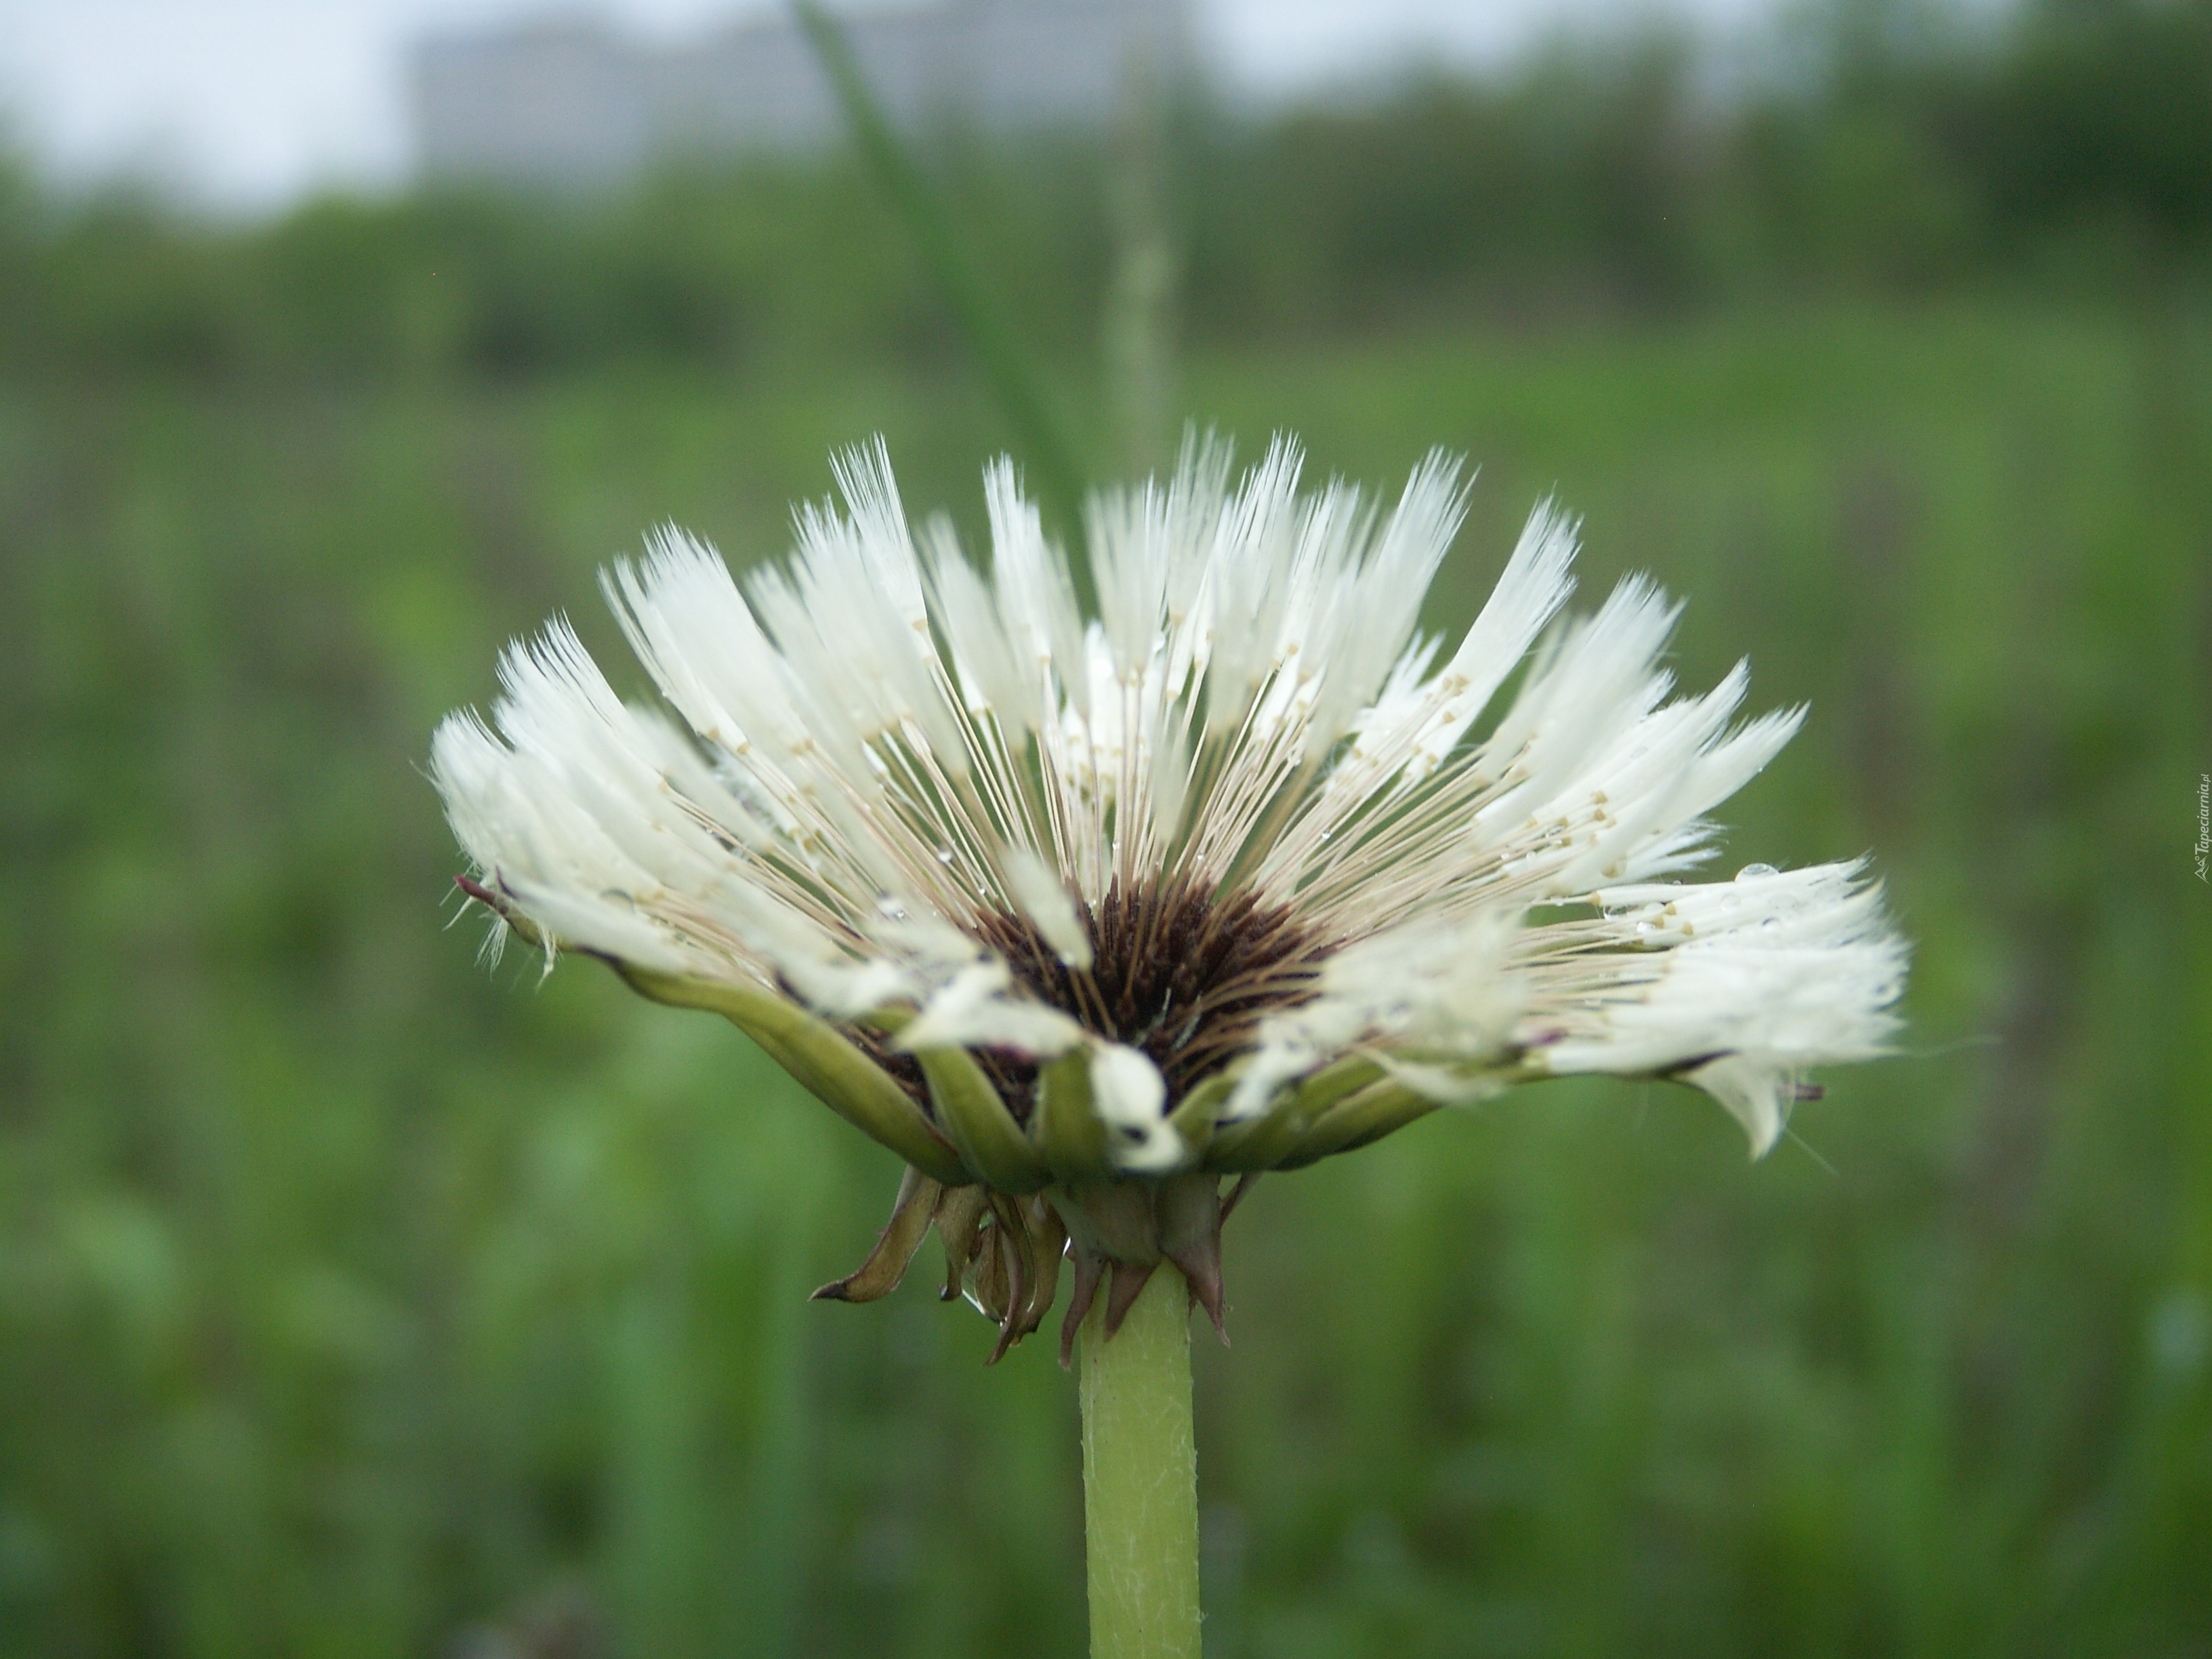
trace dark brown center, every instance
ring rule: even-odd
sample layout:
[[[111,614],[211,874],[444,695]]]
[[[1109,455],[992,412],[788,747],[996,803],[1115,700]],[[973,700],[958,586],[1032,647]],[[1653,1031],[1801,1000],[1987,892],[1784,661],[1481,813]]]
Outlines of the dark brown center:
[[[1147,878],[1129,889],[1116,883],[1097,905],[1078,904],[1095,957],[1087,974],[1066,968],[1030,921],[1003,913],[988,915],[978,932],[1035,997],[1069,1013],[1088,1030],[1146,1053],[1165,1078],[1170,1109],[1189,1090],[1251,1043],[1262,1017],[1310,997],[1325,948],[1287,907],[1266,903],[1249,889],[1221,896],[1186,883]],[[1016,1116],[1025,1119],[1034,1097],[1036,1066],[1017,1055],[982,1055]]]

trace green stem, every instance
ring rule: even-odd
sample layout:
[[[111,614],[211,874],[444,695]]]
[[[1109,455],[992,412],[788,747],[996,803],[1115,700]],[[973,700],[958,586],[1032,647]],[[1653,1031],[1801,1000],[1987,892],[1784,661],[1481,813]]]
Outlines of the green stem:
[[[1178,1270],[1164,1261],[1110,1340],[1103,1335],[1106,1296],[1101,1295],[1082,1328],[1080,1378],[1091,1659],[1200,1659],[1197,1519],[1187,1285]]]
[[[1081,533],[1085,477],[1079,447],[1009,321],[1010,311],[981,275],[982,262],[891,124],[836,21],[819,0],[792,0],[793,9],[843,109],[858,149],[909,231],[927,267],[977,355],[986,379],[1024,452],[1030,480],[1073,535]]]

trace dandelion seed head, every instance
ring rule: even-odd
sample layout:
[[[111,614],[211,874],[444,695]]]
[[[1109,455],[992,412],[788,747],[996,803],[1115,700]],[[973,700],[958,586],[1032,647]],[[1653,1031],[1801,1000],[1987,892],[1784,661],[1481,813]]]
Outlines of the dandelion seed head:
[[[985,469],[988,557],[973,558],[941,515],[911,529],[881,442],[837,457],[838,498],[799,509],[791,556],[738,581],[711,548],[671,527],[605,573],[602,589],[661,702],[623,703],[563,619],[503,654],[494,708],[450,716],[434,739],[431,773],[496,929],[605,958],[651,995],[728,1013],[808,1085],[912,1165],[886,1244],[908,1254],[933,1222],[968,1291],[1016,1340],[1042,1316],[1063,1249],[1077,1261],[1077,1318],[1101,1277],[1174,1258],[1218,1318],[1223,1176],[1313,1161],[1528,1078],[1585,1073],[1677,1079],[1712,1096],[1764,1152],[1781,1134],[1810,1068],[1884,1052],[1907,961],[1863,861],[1690,879],[1714,853],[1711,811],[1759,773],[1802,723],[1802,708],[1739,719],[1750,680],[1741,663],[1709,691],[1680,696],[1660,659],[1681,609],[1644,577],[1628,577],[1588,617],[1565,617],[1577,526],[1550,501],[1538,503],[1479,617],[1456,641],[1417,631],[1422,599],[1466,516],[1467,480],[1449,457],[1429,456],[1393,501],[1336,481],[1307,491],[1300,449],[1279,439],[1243,475],[1212,438],[1189,442],[1173,477],[1097,495],[1085,513],[1093,611],[1008,461]],[[874,1259],[830,1295],[881,1295],[905,1264]]]

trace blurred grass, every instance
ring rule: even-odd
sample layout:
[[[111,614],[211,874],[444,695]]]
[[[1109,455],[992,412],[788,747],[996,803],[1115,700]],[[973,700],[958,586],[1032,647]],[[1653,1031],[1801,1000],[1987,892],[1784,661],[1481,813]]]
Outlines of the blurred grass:
[[[359,1655],[541,1651],[595,1625],[632,1655],[1077,1653],[1083,1628],[1073,1391],[1036,1343],[986,1375],[987,1327],[915,1279],[883,1307],[810,1307],[805,1291],[851,1267],[880,1223],[896,1172],[715,1024],[635,1004],[590,966],[478,965],[473,924],[438,931],[454,858],[418,763],[441,712],[489,696],[499,645],[566,606],[606,661],[623,660],[593,598],[592,568],[672,517],[748,562],[782,547],[789,500],[827,489],[830,447],[884,430],[912,507],[978,520],[977,462],[1006,436],[957,362],[894,357],[811,373],[803,359],[726,373],[617,364],[523,382],[22,379],[0,383],[0,1654]],[[1306,435],[1316,467],[1390,484],[1433,441],[1483,463],[1474,514],[1431,620],[1465,620],[1534,498],[1554,489],[1587,519],[1584,601],[1638,567],[1690,599],[1678,666],[1698,685],[1750,650],[1758,704],[1812,701],[1807,732],[1730,810],[1736,863],[1876,854],[1918,954],[1906,1056],[1841,1075],[1762,1166],[1711,1104],[1669,1088],[1549,1085],[1260,1188],[1229,1235],[1234,1347],[1200,1361],[1210,1651],[1235,1654],[2200,1654],[2212,1644],[2212,903],[2191,874],[2197,776],[2212,760],[2212,315],[2185,296],[2135,301],[1827,299],[1685,318],[1500,326],[1436,319],[1328,343],[1202,343],[1182,368],[1192,411],[1256,445],[1279,426]]]

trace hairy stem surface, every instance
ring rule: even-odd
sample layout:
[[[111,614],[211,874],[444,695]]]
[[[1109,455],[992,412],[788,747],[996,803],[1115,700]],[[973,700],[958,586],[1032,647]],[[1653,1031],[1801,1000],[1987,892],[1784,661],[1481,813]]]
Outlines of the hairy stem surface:
[[[1200,1659],[1197,1515],[1187,1285],[1176,1268],[1163,1261],[1113,1338],[1104,1337],[1105,1296],[1091,1308],[1081,1333],[1080,1385],[1092,1659]]]

